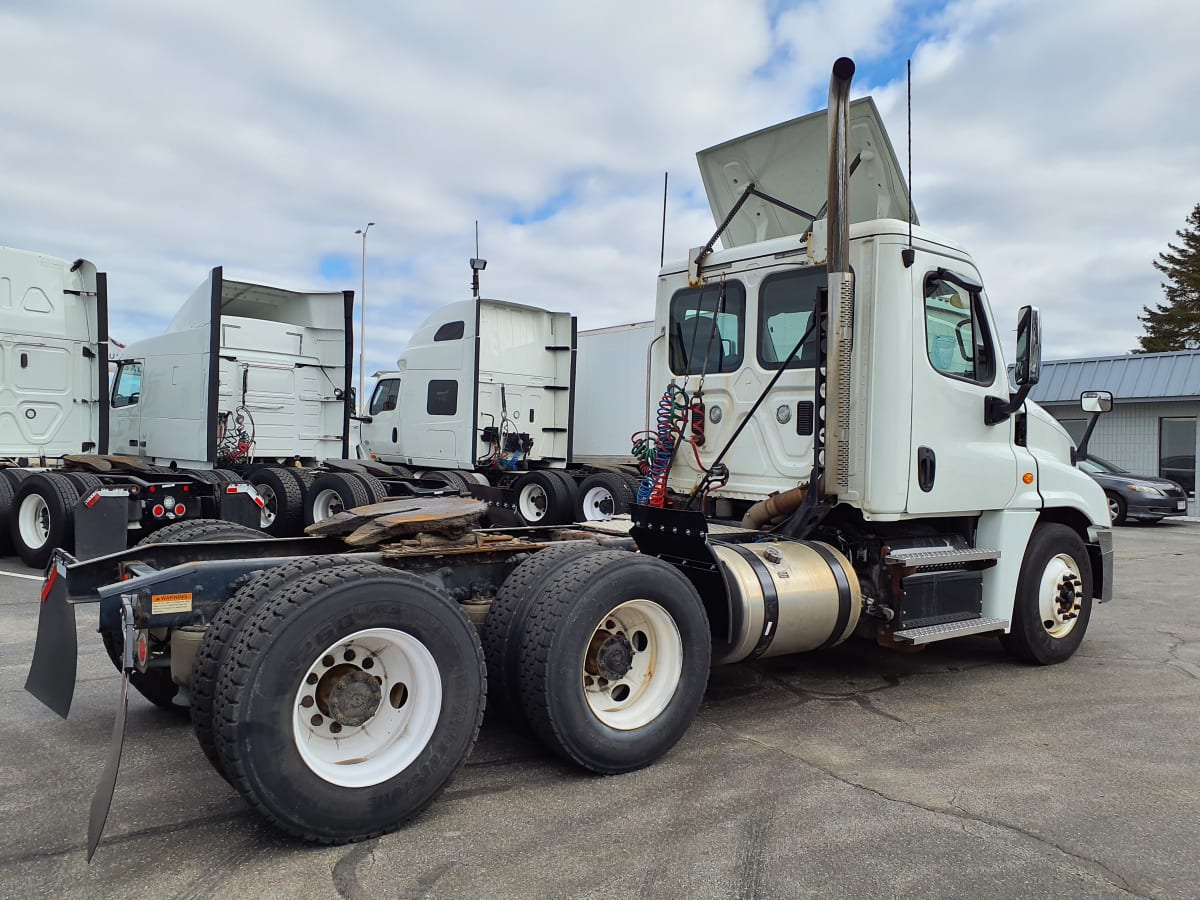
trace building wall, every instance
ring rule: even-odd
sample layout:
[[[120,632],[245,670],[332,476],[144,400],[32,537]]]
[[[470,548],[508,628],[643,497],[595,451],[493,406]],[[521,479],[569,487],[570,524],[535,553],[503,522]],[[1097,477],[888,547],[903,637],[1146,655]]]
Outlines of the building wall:
[[[1112,410],[1102,416],[1089,443],[1089,452],[1123,467],[1136,474],[1157,475],[1159,471],[1159,450],[1160,418],[1195,417],[1200,423],[1200,399],[1192,401],[1156,402],[1116,401]],[[1046,405],[1046,409],[1060,421],[1085,421],[1090,417],[1075,405]],[[1197,498],[1193,495],[1189,504],[1189,515],[1200,515]],[[1200,445],[1200,431],[1198,431],[1196,444]]]

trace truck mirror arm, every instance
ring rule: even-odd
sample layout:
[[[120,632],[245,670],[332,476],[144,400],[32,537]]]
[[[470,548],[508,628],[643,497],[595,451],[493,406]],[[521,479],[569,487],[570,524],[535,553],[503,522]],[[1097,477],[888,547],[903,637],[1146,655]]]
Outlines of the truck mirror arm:
[[[1015,394],[1010,395],[1009,399],[1005,400],[998,397],[991,396],[985,397],[985,425],[994,425],[1004,422],[1015,412],[1020,409],[1033,385],[1028,383],[1021,386]]]
[[[373,421],[373,417],[369,415],[350,415],[349,417],[351,420],[360,422],[364,424],[371,424]]]

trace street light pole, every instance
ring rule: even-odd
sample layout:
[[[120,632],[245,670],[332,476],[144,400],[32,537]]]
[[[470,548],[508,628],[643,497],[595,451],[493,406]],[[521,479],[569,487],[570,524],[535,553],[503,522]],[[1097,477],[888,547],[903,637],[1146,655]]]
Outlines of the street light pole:
[[[365,333],[365,302],[366,296],[365,283],[366,241],[368,230],[377,223],[369,222],[364,228],[356,229],[354,233],[362,236],[362,260],[360,306],[360,342],[358,392],[358,412],[361,416],[365,410],[364,387]]]

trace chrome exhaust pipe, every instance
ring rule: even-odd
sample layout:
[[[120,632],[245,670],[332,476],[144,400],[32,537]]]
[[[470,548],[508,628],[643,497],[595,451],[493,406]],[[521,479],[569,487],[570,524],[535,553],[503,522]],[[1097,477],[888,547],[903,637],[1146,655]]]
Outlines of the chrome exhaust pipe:
[[[854,316],[854,283],[849,260],[849,181],[848,140],[849,94],[855,67],[851,59],[842,56],[834,63],[830,81],[828,107],[829,141],[827,236],[827,273],[828,287],[826,409],[825,473],[820,486],[820,495],[828,499],[839,497],[849,499],[849,486],[852,428],[851,410],[852,380],[852,351]]]
[[[848,139],[849,93],[855,66],[851,59],[842,56],[834,63],[830,81],[827,113],[829,130],[828,215],[828,250],[827,263],[830,276],[836,273],[849,273],[849,231],[848,192],[849,186]],[[837,296],[833,292],[831,282],[831,296]]]

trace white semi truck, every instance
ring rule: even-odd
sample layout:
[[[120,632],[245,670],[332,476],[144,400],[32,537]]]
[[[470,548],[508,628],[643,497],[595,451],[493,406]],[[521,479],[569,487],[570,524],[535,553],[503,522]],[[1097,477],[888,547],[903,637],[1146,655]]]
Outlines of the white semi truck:
[[[573,315],[495,299],[478,298],[451,303],[435,311],[415,330],[394,371],[380,372],[361,426],[362,451],[371,461],[402,466],[399,471],[445,482],[489,502],[493,524],[556,525],[578,520],[586,521],[626,512],[636,495],[638,470],[632,463],[625,420],[609,423],[607,453],[595,452],[599,446],[596,419],[600,410],[578,403],[577,396],[586,382],[585,400],[597,392],[606,349],[587,339],[581,343]],[[625,401],[641,417],[642,393],[625,394],[621,373],[614,372],[607,382],[611,403]],[[585,433],[591,453],[581,456],[575,440]],[[579,377],[578,366],[588,365],[586,381]]]
[[[12,544],[27,564],[42,568],[56,546],[87,556],[125,547],[127,533],[140,536],[155,528],[180,520],[205,517],[252,523],[260,517],[253,492],[237,478],[220,479],[211,472],[175,472],[134,458],[108,455],[110,441],[107,276],[86,260],[67,261],[21,250],[0,249],[0,551]]]
[[[211,762],[263,816],[288,833],[319,842],[353,841],[395,829],[435,800],[471,752],[487,696],[528,725],[550,750],[595,773],[625,773],[660,758],[685,734],[701,703],[710,665],[827,648],[856,636],[907,650],[968,634],[994,634],[1018,661],[1043,665],[1065,662],[1081,644],[1096,602],[1113,596],[1111,527],[1102,490],[1075,467],[1070,437],[1024,395],[1038,376],[1038,313],[1028,308],[1019,316],[1014,393],[980,274],[966,251],[922,227],[909,236],[906,190],[873,104],[847,102],[853,63],[841,58],[832,68],[829,110],[699,154],[725,250],[702,248],[659,272],[651,371],[664,388],[651,471],[625,530],[618,520],[571,528],[457,530],[431,508],[388,504],[355,534],[416,522],[423,532],[355,550],[330,538],[159,544],[83,563],[59,551],[49,570],[27,689],[65,716],[75,688],[75,605],[98,603],[100,631],[123,648],[123,677],[165,706],[187,696],[198,741]],[[95,850],[113,792],[125,722],[125,682],[111,752],[93,804],[88,852]],[[466,612],[486,608],[481,642]],[[350,528],[372,517],[368,508],[348,515]]]

